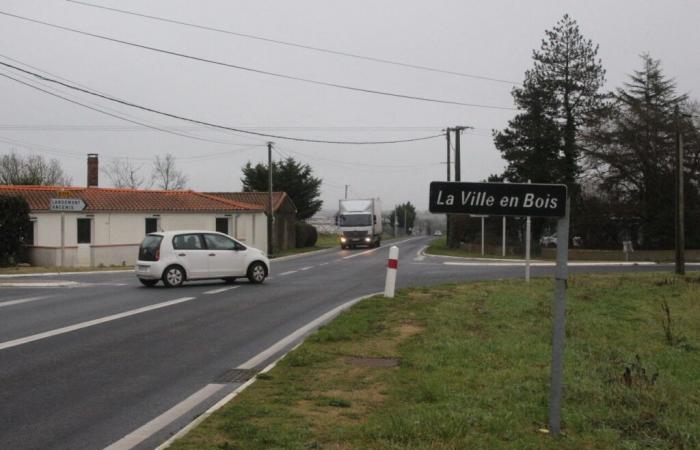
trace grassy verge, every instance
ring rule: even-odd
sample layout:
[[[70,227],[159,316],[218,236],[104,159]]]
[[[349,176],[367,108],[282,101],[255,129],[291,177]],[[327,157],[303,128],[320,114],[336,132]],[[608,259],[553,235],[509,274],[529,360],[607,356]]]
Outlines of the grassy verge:
[[[479,252],[471,252],[461,248],[459,249],[452,249],[447,247],[446,237],[444,236],[432,241],[431,242],[426,250],[427,254],[437,255],[452,256],[470,258],[485,258],[512,259],[521,259],[525,257],[519,256],[508,255],[504,257],[501,253],[495,254],[488,254],[483,255]]]
[[[23,274],[46,273],[82,272],[104,271],[121,270],[133,270],[133,265],[125,266],[119,265],[117,266],[85,267],[58,267],[36,266],[4,267],[0,267],[0,274],[5,275],[18,275]]]
[[[362,302],[319,331],[236,398],[171,448],[182,449],[361,448],[418,449],[512,448],[525,449],[585,449],[698,448],[700,444],[700,286],[700,274],[682,278],[664,275],[579,276],[570,278],[565,369],[564,437],[554,438],[537,430],[546,427],[550,352],[551,280],[485,282],[403,290],[392,301],[377,297]]]
[[[272,257],[275,258],[292,255],[306,253],[310,252],[334,247],[339,245],[338,237],[334,234],[319,234],[317,240],[316,245],[311,247],[295,248],[289,249],[279,252]]]

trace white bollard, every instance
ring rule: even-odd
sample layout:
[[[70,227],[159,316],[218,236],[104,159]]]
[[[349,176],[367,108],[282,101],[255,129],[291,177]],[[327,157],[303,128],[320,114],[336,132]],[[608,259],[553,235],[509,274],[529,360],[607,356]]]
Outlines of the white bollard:
[[[396,280],[397,274],[399,251],[398,247],[394,245],[390,247],[389,253],[389,257],[387,265],[387,270],[384,295],[387,298],[394,298]]]

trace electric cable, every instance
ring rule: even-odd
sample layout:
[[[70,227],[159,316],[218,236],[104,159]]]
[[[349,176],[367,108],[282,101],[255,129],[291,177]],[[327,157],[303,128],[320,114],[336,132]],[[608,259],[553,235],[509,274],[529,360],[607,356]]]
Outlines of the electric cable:
[[[167,117],[173,118],[192,123],[234,132],[270,138],[313,143],[338,144],[345,145],[349,144],[360,145],[368,145],[391,144],[411,142],[427,140],[444,136],[444,133],[416,138],[376,141],[340,141],[300,138],[281,135],[264,133],[216,124],[186,117],[158,110],[92,91],[29,71],[13,65],[0,61],[0,65],[31,75],[39,79],[53,83],[81,92],[113,102]],[[117,117],[116,115],[100,110],[37,87],[5,74],[0,73],[1,76],[73,103],[78,104],[92,110],[101,112],[110,116]],[[133,120],[121,118],[123,120],[134,122]]]
[[[471,74],[426,66],[364,55],[301,44],[244,33],[203,25],[196,24],[147,14],[74,0],[65,0],[71,3],[139,17],[174,24],[226,34],[254,40],[330,54],[375,62],[426,71],[451,75],[462,77],[513,85],[518,85],[519,83],[512,81],[491,77]]]
[[[123,40],[46,22],[10,13],[0,10],[0,15],[14,18],[58,29],[117,43],[169,55],[244,71],[307,83],[365,93],[419,101],[487,109],[506,110],[516,110],[516,108],[491,105],[486,105],[424,97],[370,89],[300,77],[243,66],[205,58]]]

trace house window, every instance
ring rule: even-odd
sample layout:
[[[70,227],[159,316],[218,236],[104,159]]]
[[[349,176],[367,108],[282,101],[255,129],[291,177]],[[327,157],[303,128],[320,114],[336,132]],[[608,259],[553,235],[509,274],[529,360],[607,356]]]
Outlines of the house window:
[[[152,233],[158,231],[158,219],[156,218],[146,218],[145,221],[145,233],[147,234]]]
[[[91,219],[87,218],[77,218],[77,244],[91,244]]]
[[[229,218],[225,217],[218,217],[220,218],[216,218],[216,231],[221,233],[228,234],[229,232]]]

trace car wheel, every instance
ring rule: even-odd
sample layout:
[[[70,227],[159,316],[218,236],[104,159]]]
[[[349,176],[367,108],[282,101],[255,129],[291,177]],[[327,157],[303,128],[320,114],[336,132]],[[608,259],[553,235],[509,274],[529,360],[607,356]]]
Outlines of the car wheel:
[[[379,240],[377,240],[375,246],[377,248],[379,248],[381,245],[381,241]]]
[[[236,280],[236,278],[234,277],[229,277],[222,279],[228,284],[234,284]]]
[[[168,287],[177,287],[181,286],[185,279],[185,273],[183,268],[179,266],[175,265],[174,266],[170,266],[164,271],[162,279],[165,286]]]
[[[147,279],[139,278],[140,283],[145,286],[147,287],[151,287],[155,286],[158,282],[160,280]]]
[[[265,265],[261,262],[254,262],[248,267],[247,276],[248,280],[252,283],[257,284],[262,284],[266,277],[266,270]]]

